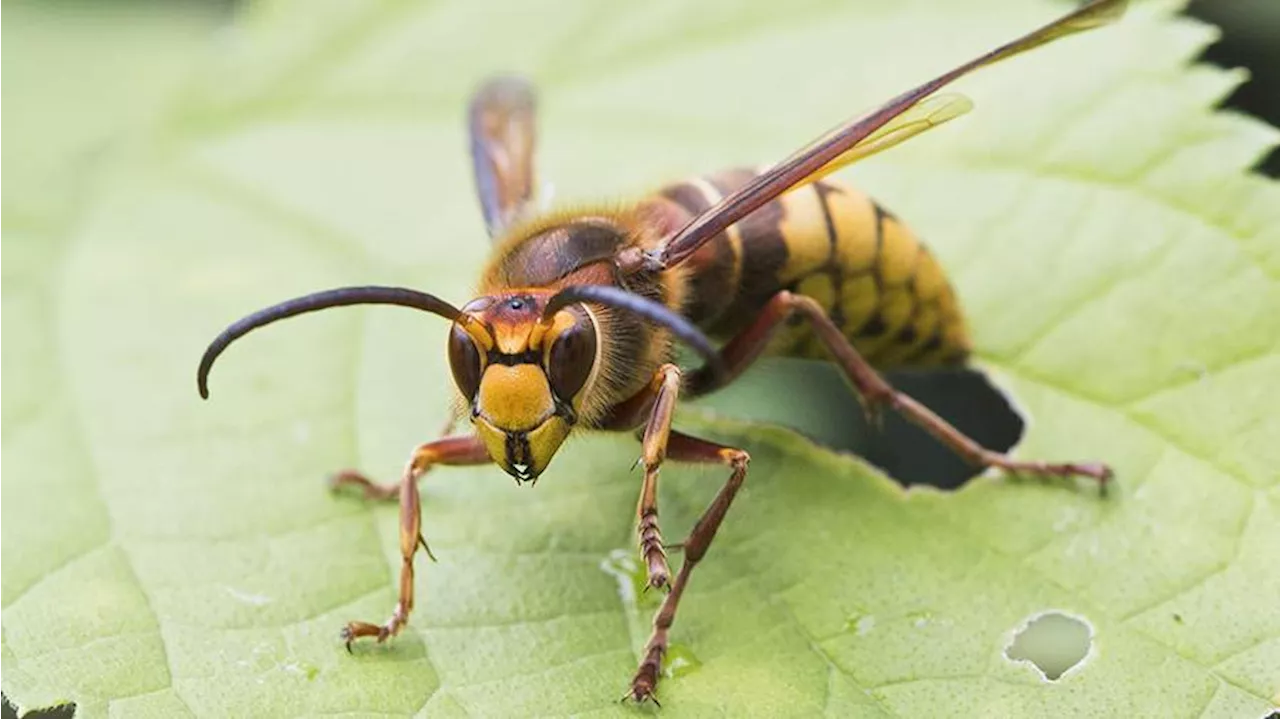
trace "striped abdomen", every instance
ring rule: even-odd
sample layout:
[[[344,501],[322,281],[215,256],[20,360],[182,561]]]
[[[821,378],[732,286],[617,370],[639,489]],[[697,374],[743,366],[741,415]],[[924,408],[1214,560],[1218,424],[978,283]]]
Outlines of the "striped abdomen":
[[[903,223],[864,194],[828,179],[791,191],[761,208],[708,243],[685,263],[690,272],[686,313],[707,332],[723,339],[744,328],[776,292],[786,289],[818,299],[841,330],[870,361],[879,366],[944,364],[963,361],[969,351],[969,340],[957,299],[938,261]],[[681,224],[754,176],[755,170],[731,170],[665,187],[655,199],[669,219]],[[826,358],[826,351],[805,325],[795,323],[770,344],[770,354]]]

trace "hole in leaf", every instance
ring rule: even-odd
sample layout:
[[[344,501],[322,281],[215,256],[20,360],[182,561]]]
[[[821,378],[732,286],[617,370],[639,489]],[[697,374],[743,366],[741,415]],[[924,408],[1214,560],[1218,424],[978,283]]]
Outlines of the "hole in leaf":
[[[1023,624],[1005,650],[1005,655],[1009,660],[1029,662],[1049,681],[1054,681],[1085,659],[1091,647],[1093,635],[1092,627],[1084,620],[1059,612],[1047,612],[1031,617]]]
[[[732,385],[697,403],[725,416],[782,425],[792,428],[823,446],[860,455],[903,485],[926,484],[945,489],[957,488],[982,471],[969,465],[921,429],[891,411],[885,412],[882,430],[869,426],[851,387],[833,363],[789,358],[766,358]],[[992,386],[984,373],[970,368],[926,370],[902,370],[886,373],[890,383],[926,406],[984,446],[1003,453],[1021,439],[1024,423],[1003,393]]]
[[[72,719],[75,715],[76,705],[72,703],[37,709],[31,709],[20,715],[17,708],[5,695],[0,702],[0,719],[50,719]]]

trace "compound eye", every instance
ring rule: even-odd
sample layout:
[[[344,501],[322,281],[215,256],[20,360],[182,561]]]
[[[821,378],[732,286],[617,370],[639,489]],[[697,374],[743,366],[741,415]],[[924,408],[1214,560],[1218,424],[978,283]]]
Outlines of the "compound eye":
[[[479,351],[470,335],[465,331],[455,324],[451,331],[448,354],[454,380],[458,388],[468,400],[474,400],[480,384],[481,366]]]
[[[569,401],[580,391],[590,374],[595,362],[597,342],[594,324],[586,314],[577,315],[577,320],[572,326],[560,332],[551,347],[548,363],[547,372],[553,392],[563,401]]]

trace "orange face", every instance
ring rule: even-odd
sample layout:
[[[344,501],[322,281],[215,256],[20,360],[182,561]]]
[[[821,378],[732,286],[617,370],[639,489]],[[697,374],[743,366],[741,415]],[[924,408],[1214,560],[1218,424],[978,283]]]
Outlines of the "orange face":
[[[582,305],[565,308],[544,321],[541,314],[547,295],[516,292],[474,300],[463,308],[462,318],[453,325],[449,343],[449,356],[456,385],[470,404],[470,419],[494,462],[520,482],[533,481],[540,475],[577,422],[582,401],[596,374],[598,347],[595,320]]]

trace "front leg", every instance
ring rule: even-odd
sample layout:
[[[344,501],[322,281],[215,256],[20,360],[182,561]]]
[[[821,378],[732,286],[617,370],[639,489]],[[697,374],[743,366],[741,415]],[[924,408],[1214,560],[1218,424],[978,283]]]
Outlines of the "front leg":
[[[401,482],[380,483],[370,479],[361,472],[354,469],[343,469],[330,476],[328,482],[330,489],[336,492],[350,487],[360,492],[364,498],[372,500],[389,501],[398,500]],[[439,434],[441,438],[438,442],[421,445],[418,449],[449,440],[458,420],[457,410],[451,410]],[[418,474],[419,479],[430,467],[429,465]]]
[[[372,482],[357,473],[349,471],[339,473],[334,481],[338,485],[350,483],[362,486],[368,496],[389,498],[391,492],[397,492],[400,506],[400,547],[402,559],[398,600],[390,618],[381,625],[360,621],[349,622],[343,629],[341,635],[349,652],[353,641],[362,637],[375,637],[379,643],[398,633],[407,622],[414,603],[414,576],[413,559],[419,545],[431,556],[421,533],[421,510],[417,480],[434,465],[473,465],[487,463],[491,461],[480,438],[473,436],[450,437],[423,444],[416,448],[404,470],[398,487],[387,488]]]

